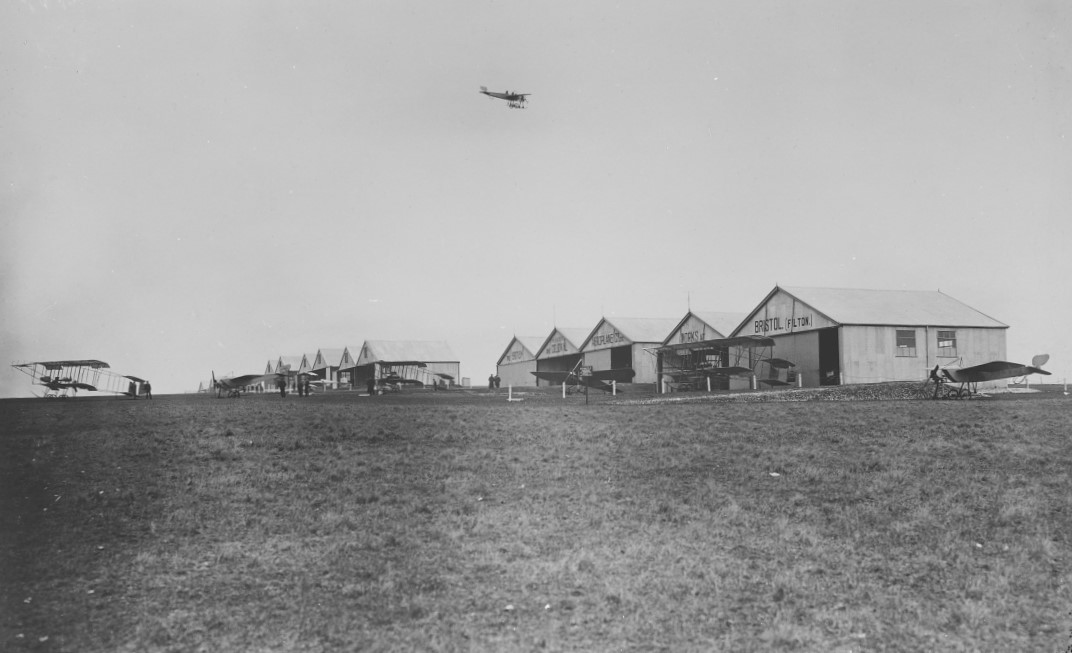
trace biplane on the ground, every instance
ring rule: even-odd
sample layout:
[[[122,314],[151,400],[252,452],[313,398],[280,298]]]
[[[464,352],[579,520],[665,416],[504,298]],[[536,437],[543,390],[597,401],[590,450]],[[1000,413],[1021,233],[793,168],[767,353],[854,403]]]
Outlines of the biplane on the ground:
[[[480,93],[487,95],[487,96],[508,101],[509,108],[521,109],[525,108],[526,99],[529,93],[521,94],[509,91],[501,92],[503,93],[488,91],[485,86],[480,86]]]
[[[404,386],[424,386],[423,382],[416,378],[428,365],[423,361],[410,361],[377,361],[376,365],[375,390],[376,394],[383,394],[387,392],[400,392]]]
[[[755,376],[758,381],[771,386],[790,385],[796,381],[795,364],[785,359],[772,357],[775,342],[772,338],[763,336],[739,336],[661,346],[655,350],[662,360],[662,374],[669,379],[667,383],[672,390],[695,390],[715,386],[721,389],[730,389],[729,379]]]
[[[122,375],[110,370],[109,364],[103,361],[91,359],[79,360],[39,361],[12,364],[14,368],[31,377],[33,385],[42,386],[45,390],[42,396],[46,398],[64,398],[77,395],[78,391],[103,392],[136,398],[141,387],[147,382],[143,379],[129,375]]]
[[[228,398],[239,398],[242,392],[253,386],[265,383],[270,385],[269,390],[275,387],[280,379],[285,381],[287,375],[283,372],[266,374],[251,374],[216,378],[213,370],[212,375],[212,381],[217,393],[217,399],[225,393]]]
[[[1041,354],[1033,357],[1030,365],[1004,361],[994,361],[967,367],[947,366],[935,365],[923,387],[934,384],[934,389],[931,398],[967,398],[977,394],[979,383],[1026,376],[1033,374],[1051,375],[1041,367],[1049,360],[1049,354]]]
[[[565,393],[570,393],[583,391],[587,394],[589,388],[601,390],[605,393],[622,391],[610,383],[630,383],[635,376],[635,370],[631,368],[623,368],[604,370],[595,370],[590,366],[583,365],[583,361],[579,361],[570,371],[532,371],[531,373],[539,379],[548,381],[554,384],[565,386]]]

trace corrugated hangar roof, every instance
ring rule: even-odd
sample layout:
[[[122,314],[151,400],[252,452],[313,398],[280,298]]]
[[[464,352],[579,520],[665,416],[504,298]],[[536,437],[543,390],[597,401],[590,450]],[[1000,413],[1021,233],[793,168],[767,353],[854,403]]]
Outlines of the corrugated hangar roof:
[[[365,364],[377,361],[457,362],[458,360],[447,342],[443,341],[376,340],[366,340],[362,349],[359,364]]]
[[[837,288],[776,287],[761,306],[780,289],[842,325],[889,325],[918,326],[922,325],[1003,328],[1008,326],[939,291],[847,289]]]

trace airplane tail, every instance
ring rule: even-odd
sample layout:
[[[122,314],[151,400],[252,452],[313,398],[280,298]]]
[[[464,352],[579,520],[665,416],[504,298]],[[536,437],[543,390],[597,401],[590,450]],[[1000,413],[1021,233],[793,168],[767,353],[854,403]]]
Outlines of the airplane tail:
[[[1040,368],[1049,361],[1049,354],[1041,354],[1033,357],[1031,365],[1036,368]]]
[[[485,86],[480,86],[480,92],[487,92],[487,87]]]

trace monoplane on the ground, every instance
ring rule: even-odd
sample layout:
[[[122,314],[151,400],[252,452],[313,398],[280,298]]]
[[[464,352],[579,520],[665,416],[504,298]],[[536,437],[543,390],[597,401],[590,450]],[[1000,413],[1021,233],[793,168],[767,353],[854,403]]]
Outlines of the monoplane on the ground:
[[[487,96],[508,101],[509,108],[520,109],[524,109],[527,97],[530,93],[522,94],[516,93],[509,91],[501,92],[494,92],[488,91],[486,87],[480,86],[480,93],[487,95]]]
[[[635,376],[635,371],[631,368],[624,368],[604,370],[595,370],[590,366],[583,365],[583,361],[579,361],[570,371],[532,371],[531,373],[539,379],[548,381],[557,385],[564,385],[567,393],[582,391],[586,393],[589,388],[601,390],[606,393],[614,391],[622,392],[609,382],[622,383],[630,383]]]
[[[111,371],[108,363],[98,360],[85,359],[77,360],[43,361],[19,363],[12,364],[14,368],[31,377],[33,384],[43,386],[45,390],[42,396],[46,398],[64,398],[76,395],[78,391],[103,392],[132,397],[137,397],[140,388],[146,380],[133,376],[123,375]]]
[[[772,338],[763,336],[739,336],[662,346],[655,350],[660,357],[663,375],[669,378],[668,385],[675,390],[696,390],[712,384],[722,389],[728,388],[728,378],[756,376],[757,381],[773,386],[788,385],[795,381],[796,374],[792,370],[795,364],[785,359],[772,357],[775,342]]]
[[[1033,374],[1051,375],[1051,373],[1040,368],[1049,360],[1049,354],[1041,354],[1033,357],[1031,365],[1027,365],[1005,361],[993,361],[968,367],[946,366],[936,365],[931,372],[927,384],[934,384],[933,398],[968,398],[978,393],[978,383],[1027,376]]]
[[[243,391],[247,391],[250,387],[265,383],[269,386],[268,391],[274,389],[280,380],[286,382],[286,373],[254,374],[216,378],[213,370],[212,375],[212,381],[219,399],[225,392],[227,397],[232,398],[240,397]]]

